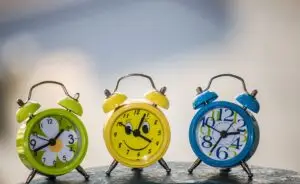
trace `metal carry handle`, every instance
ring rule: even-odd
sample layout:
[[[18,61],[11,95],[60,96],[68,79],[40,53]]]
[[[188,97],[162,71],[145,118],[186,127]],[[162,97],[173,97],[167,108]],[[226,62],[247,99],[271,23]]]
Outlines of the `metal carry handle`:
[[[116,86],[113,92],[114,93],[116,92],[119,86],[119,84],[121,81],[122,80],[126,78],[132,77],[133,76],[137,76],[146,78],[150,81],[152,88],[156,90],[157,91],[158,91],[155,86],[153,79],[149,76],[144,74],[138,73],[131,73],[133,74],[129,74],[119,78],[117,82]]]
[[[207,91],[210,87],[212,83],[212,82],[214,79],[227,76],[228,77],[230,77],[240,80],[243,86],[243,90],[248,94],[249,94],[248,90],[247,90],[245,82],[243,78],[239,76],[232,74],[219,74],[221,75],[217,75],[211,78],[208,84],[207,88],[206,88],[202,91]]]
[[[72,99],[77,101],[80,96],[80,94],[79,93],[75,93],[74,97],[71,96],[68,92],[65,86],[63,86],[65,85],[61,83],[56,81],[44,81],[40,82],[32,86],[29,91],[28,97],[26,101],[27,102],[20,102],[24,104],[21,105],[25,105],[31,98],[33,89],[41,85],[46,84],[55,84],[61,86],[64,92],[68,97],[72,98]],[[20,98],[18,101],[19,104],[20,100]]]

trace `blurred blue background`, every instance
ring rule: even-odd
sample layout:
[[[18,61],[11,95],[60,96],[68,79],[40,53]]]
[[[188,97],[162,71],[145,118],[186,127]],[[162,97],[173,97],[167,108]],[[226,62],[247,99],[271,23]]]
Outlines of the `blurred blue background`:
[[[89,167],[109,164],[112,160],[106,150],[102,136],[102,130],[106,117],[101,108],[104,97],[103,90],[106,88],[113,89],[118,77],[133,72],[141,72],[152,76],[158,87],[168,86],[167,94],[172,107],[165,112],[170,122],[172,130],[172,141],[165,160],[186,161],[194,161],[195,157],[188,143],[188,127],[194,112],[191,105],[198,85],[205,87],[210,77],[220,73],[234,73],[244,77],[250,90],[257,88],[259,92],[257,99],[261,102],[261,113],[256,115],[261,129],[261,141],[257,152],[251,160],[249,164],[290,169],[300,171],[298,154],[300,154],[297,117],[299,101],[297,97],[299,89],[300,28],[299,1],[227,1],[217,0],[203,1],[199,0],[148,1],[144,0],[136,1],[56,0],[49,2],[33,0],[0,1],[0,96],[2,119],[0,123],[0,183],[13,183],[24,181],[29,172],[20,162],[15,150],[15,136],[20,125],[15,122],[15,113],[18,107],[14,100],[18,98],[26,98],[31,85],[43,80],[55,80],[63,82],[72,93],[80,92],[84,113],[82,118],[88,130],[90,141],[88,153],[83,164],[84,167]],[[40,102],[44,108],[56,106],[56,101],[64,97],[60,88],[53,86],[43,86],[34,92],[33,99]],[[221,79],[212,86],[217,91],[222,99],[234,101],[234,97],[243,91],[240,84],[232,79]],[[119,88],[133,98],[142,98],[144,93],[151,89],[147,81],[137,78],[125,81]]]

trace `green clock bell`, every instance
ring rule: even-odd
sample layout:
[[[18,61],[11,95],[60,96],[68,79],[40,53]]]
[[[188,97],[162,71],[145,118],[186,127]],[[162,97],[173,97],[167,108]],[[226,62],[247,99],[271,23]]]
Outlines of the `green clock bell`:
[[[22,123],[17,133],[16,144],[17,152],[22,162],[31,172],[26,181],[26,183],[30,183],[34,176],[38,173],[54,180],[57,176],[65,174],[75,169],[88,180],[89,176],[80,165],[87,151],[88,141],[87,133],[82,121],[77,117],[83,114],[81,105],[78,101],[79,93],[75,93],[74,97],[70,96],[65,86],[61,83],[54,81],[44,81],[34,85],[30,88],[28,98],[26,102],[24,102],[20,99],[17,100],[18,105],[20,106],[16,114],[17,122]],[[43,84],[55,84],[61,86],[67,97],[59,101],[57,104],[64,108],[51,108],[37,112],[41,105],[37,102],[30,101],[33,89]]]

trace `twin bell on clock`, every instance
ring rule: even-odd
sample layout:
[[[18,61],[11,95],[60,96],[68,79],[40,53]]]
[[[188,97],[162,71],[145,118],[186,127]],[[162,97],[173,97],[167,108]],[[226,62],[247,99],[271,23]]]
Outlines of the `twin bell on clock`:
[[[55,81],[44,81],[34,85],[30,88],[28,98],[25,102],[20,99],[16,102],[20,105],[16,115],[17,122],[22,123],[18,131],[16,145],[19,157],[24,165],[31,171],[25,183],[29,183],[37,173],[45,176],[52,180],[58,176],[66,174],[75,169],[88,181],[90,175],[80,166],[86,154],[88,145],[88,135],[83,122],[79,118],[83,113],[82,107],[79,101],[79,92],[72,97],[63,84]],[[259,113],[259,104],[255,97],[257,91],[248,92],[244,81],[241,77],[230,74],[222,74],[212,77],[206,89],[197,88],[197,95],[192,106],[197,111],[191,122],[189,130],[189,138],[190,144],[197,158],[187,172],[191,174],[195,168],[203,162],[212,167],[221,168],[221,172],[230,172],[233,167],[241,165],[251,179],[253,175],[247,163],[255,152],[259,142],[259,130],[257,122],[251,112]],[[157,162],[170,174],[171,170],[163,157],[169,147],[171,135],[169,122],[161,109],[169,109],[169,101],[165,94],[166,86],[157,89],[151,77],[144,74],[134,73],[119,78],[115,88],[112,92],[106,89],[104,92],[106,97],[103,104],[103,111],[109,115],[103,129],[103,137],[108,151],[113,158],[113,161],[106,172],[107,177],[119,163],[130,168],[136,172]],[[232,77],[241,81],[244,92],[236,98],[240,105],[226,101],[217,101],[218,94],[209,90],[213,80],[221,77]],[[59,108],[52,108],[38,111],[41,106],[38,102],[31,101],[32,91],[37,87],[44,84],[56,84],[62,88],[66,96],[58,102]],[[131,77],[141,77],[146,79],[150,82],[152,90],[146,93],[144,99],[132,100],[127,100],[127,96],[118,90],[120,82]]]

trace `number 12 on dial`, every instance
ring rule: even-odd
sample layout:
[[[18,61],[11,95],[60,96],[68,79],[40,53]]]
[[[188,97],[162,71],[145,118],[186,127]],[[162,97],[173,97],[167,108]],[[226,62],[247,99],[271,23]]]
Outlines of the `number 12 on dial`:
[[[250,159],[256,150],[259,142],[259,129],[255,119],[249,110],[258,114],[259,108],[259,104],[255,97],[258,91],[254,90],[252,93],[248,93],[243,79],[238,76],[230,74],[222,74],[212,78],[209,83],[208,87],[204,90],[197,88],[198,95],[197,95],[193,104],[194,109],[198,109],[198,110],[192,120],[189,131],[189,138],[192,149],[198,158],[188,170],[190,174],[202,161],[208,165],[215,167],[223,168],[222,171],[230,172],[230,168],[241,165],[250,178],[254,177],[252,173],[246,162],[246,161]],[[239,95],[236,99],[242,106],[226,101],[215,101],[218,97],[216,93],[208,91],[209,88],[213,80],[222,76],[227,76],[235,78],[241,81],[243,85],[245,93]]]

